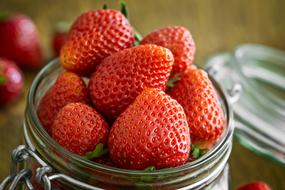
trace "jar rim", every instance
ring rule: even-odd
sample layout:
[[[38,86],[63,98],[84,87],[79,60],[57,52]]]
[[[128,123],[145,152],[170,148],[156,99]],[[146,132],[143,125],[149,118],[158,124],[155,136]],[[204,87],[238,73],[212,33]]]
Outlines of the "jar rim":
[[[231,105],[229,99],[228,95],[223,88],[219,85],[217,81],[209,75],[209,77],[213,84],[219,96],[223,101],[225,107],[226,121],[226,125],[225,130],[219,141],[215,144],[213,148],[200,158],[191,162],[187,162],[186,164],[172,168],[168,168],[151,171],[125,169],[104,165],[85,159],[81,156],[75,154],[67,150],[61,146],[49,135],[41,124],[37,114],[35,102],[35,94],[37,93],[38,87],[42,80],[51,72],[60,66],[58,58],[56,58],[49,62],[46,66],[42,68],[33,81],[28,94],[27,105],[26,112],[31,118],[35,128],[34,128],[38,135],[40,136],[44,143],[48,144],[51,148],[56,149],[75,164],[77,163],[90,168],[108,172],[113,172],[118,174],[137,175],[161,175],[172,174],[177,172],[181,172],[195,168],[198,168],[211,160],[216,157],[220,150],[226,146],[231,139],[234,130],[233,121],[233,114]]]

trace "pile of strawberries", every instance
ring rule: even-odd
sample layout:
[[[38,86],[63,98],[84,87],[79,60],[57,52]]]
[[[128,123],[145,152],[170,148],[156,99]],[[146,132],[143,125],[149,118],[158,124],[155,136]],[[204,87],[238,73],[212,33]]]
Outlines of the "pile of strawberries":
[[[141,170],[151,166],[157,169],[173,167],[181,165],[196,158],[215,144],[224,131],[225,119],[215,89],[206,72],[193,65],[195,50],[195,44],[190,33],[186,28],[178,26],[171,26],[152,32],[140,40],[135,33],[127,18],[120,11],[107,9],[88,11],[79,16],[73,24],[68,34],[67,39],[60,52],[60,63],[65,70],[42,98],[37,110],[40,121],[52,138],[69,151],[100,163],[107,164],[121,168]],[[87,85],[81,77],[90,78]]]

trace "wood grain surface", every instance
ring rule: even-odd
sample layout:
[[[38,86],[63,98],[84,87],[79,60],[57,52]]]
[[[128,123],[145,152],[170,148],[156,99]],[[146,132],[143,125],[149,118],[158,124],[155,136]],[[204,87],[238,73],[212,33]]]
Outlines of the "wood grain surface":
[[[229,51],[242,43],[259,43],[271,46],[285,50],[285,42],[284,38],[285,32],[285,0],[169,0],[127,0],[131,16],[131,22],[142,34],[146,34],[154,29],[170,25],[183,25],[190,29],[193,35],[197,45],[196,64],[203,66],[207,57],[215,53],[223,51]],[[23,13],[29,15],[35,22],[38,27],[45,56],[47,60],[51,59],[50,41],[52,32],[57,21],[71,21],[83,11],[90,9],[101,7],[103,3],[108,3],[109,7],[118,8],[118,1],[107,1],[89,0],[79,1],[71,0],[67,1],[51,0],[0,0],[0,11],[4,10]],[[254,154],[240,145],[235,141],[230,161],[231,168],[232,184],[234,188],[239,184],[254,180],[263,180],[269,183],[274,190],[285,190],[285,167],[280,166]],[[26,100],[27,91],[37,71],[25,71],[25,89],[20,98],[12,104],[4,108],[0,108],[0,181],[8,174],[9,168],[10,152],[15,146],[21,142],[22,135],[21,126]]]

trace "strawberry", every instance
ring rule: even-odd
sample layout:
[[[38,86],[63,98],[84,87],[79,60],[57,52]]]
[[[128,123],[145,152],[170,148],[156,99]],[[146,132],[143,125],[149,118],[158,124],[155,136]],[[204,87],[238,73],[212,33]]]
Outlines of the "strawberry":
[[[181,105],[176,101],[159,89],[146,88],[142,92],[135,100],[117,119],[113,125],[110,132],[108,144],[110,155],[114,163],[121,167],[131,169],[145,169],[146,167],[153,166],[157,169],[179,166],[183,164],[187,161],[190,149],[190,139],[189,128],[187,123],[186,116]]]
[[[3,105],[9,103],[13,101],[17,98],[21,91],[23,87],[23,80],[22,73],[14,62],[6,59],[0,58],[0,105]]]
[[[107,141],[109,131],[109,127],[100,114],[96,112],[96,110],[89,106],[85,104],[81,103],[69,103],[60,110],[57,115],[51,128],[51,132],[53,139],[57,141],[60,145],[64,147],[68,150],[79,155],[84,155],[88,152],[94,150],[99,143],[105,144]]]
[[[236,189],[239,190],[271,190],[271,189],[265,182],[259,181],[255,181],[250,183],[249,183],[245,185],[241,186],[238,188]]]
[[[173,70],[173,74],[182,73],[191,65],[194,59],[194,56],[196,48],[194,41],[190,33],[186,28],[179,26],[172,26],[164,28],[163,28],[153,32],[144,37],[142,41],[141,40],[141,44],[154,44],[162,46],[171,50],[173,54],[175,62],[174,61]]]
[[[70,28],[70,24],[67,22],[65,22],[61,21],[63,22],[58,22],[55,27],[52,38],[51,44],[53,51],[55,55],[55,56],[59,56],[60,52],[60,51],[66,40],[68,35],[68,29]]]
[[[76,102],[89,103],[88,92],[85,84],[83,80],[77,75],[71,72],[65,72],[60,75],[57,79],[55,83],[47,92],[41,100],[37,110],[39,118],[43,126],[44,126],[48,133],[51,133],[50,128],[53,123],[54,119],[56,115],[62,107],[69,103]]]
[[[1,44],[0,47],[0,56],[10,59],[16,62],[19,66],[31,68],[35,68],[41,65],[43,59],[36,27],[31,19],[23,15],[16,15],[14,16],[7,16],[0,19],[0,40]]]
[[[68,33],[66,32],[55,32],[53,36],[52,43],[52,47],[55,55],[58,56],[60,53],[60,51],[66,40],[67,36]]]
[[[114,53],[124,49],[132,46],[134,42],[134,34],[132,30],[131,26],[128,21],[123,14],[118,11],[109,9],[105,10],[90,11],[86,12],[79,16],[75,22],[72,26],[70,31],[66,42],[61,50],[60,57],[61,63],[64,68],[70,71],[72,71],[81,75],[87,75],[91,74],[104,58]]]
[[[211,148],[221,135],[224,129],[225,120],[221,106],[216,92],[214,87],[212,83],[208,77],[207,73],[200,69],[195,69],[194,67],[187,70],[180,80],[170,93],[171,97],[177,100],[182,106],[187,116],[187,119],[190,129],[192,143],[197,147],[202,148]]]
[[[144,87],[157,88],[165,91],[167,81],[171,71],[173,63],[173,58],[172,54],[168,49],[154,45],[141,45],[135,47],[123,50],[112,55],[103,60],[91,77],[89,84],[90,95],[94,105],[104,116],[111,120],[115,119],[122,112],[126,109],[143,89]]]

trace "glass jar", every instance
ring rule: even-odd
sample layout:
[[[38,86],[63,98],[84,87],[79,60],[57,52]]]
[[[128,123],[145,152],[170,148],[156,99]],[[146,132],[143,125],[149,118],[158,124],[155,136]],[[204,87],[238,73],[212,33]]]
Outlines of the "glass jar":
[[[57,144],[48,134],[41,125],[36,112],[39,101],[45,93],[55,81],[59,73],[62,72],[58,60],[53,60],[40,72],[33,82],[29,92],[23,127],[24,127],[24,134],[26,145],[18,147],[13,153],[12,157],[14,165],[18,162],[25,160],[29,164],[24,168],[33,168],[32,174],[37,174],[35,178],[43,184],[46,190],[51,188],[51,181],[56,182],[54,186],[61,187],[60,189],[157,189],[166,190],[171,189],[185,189],[189,190],[196,189],[229,190],[229,173],[227,164],[232,146],[232,139],[234,127],[233,122],[233,115],[229,101],[234,98],[228,96],[214,79],[211,79],[218,93],[226,120],[226,125],[225,130],[221,138],[214,147],[199,159],[178,167],[151,171],[145,171],[121,169],[104,165],[87,160],[80,156],[73,154]],[[28,188],[32,186],[27,178],[31,176],[31,172],[25,172],[29,174],[22,178]],[[14,169],[14,174],[18,175]],[[233,96],[235,94],[229,93]],[[10,181],[14,178],[11,177]]]
[[[208,59],[206,69],[224,89],[230,88],[234,84],[238,84],[243,88],[239,94],[238,101],[232,105],[234,114],[235,126],[235,135],[241,144],[255,153],[280,164],[285,167],[285,79],[285,52],[280,50],[265,46],[256,44],[243,44],[238,47],[232,52],[217,54]]]

